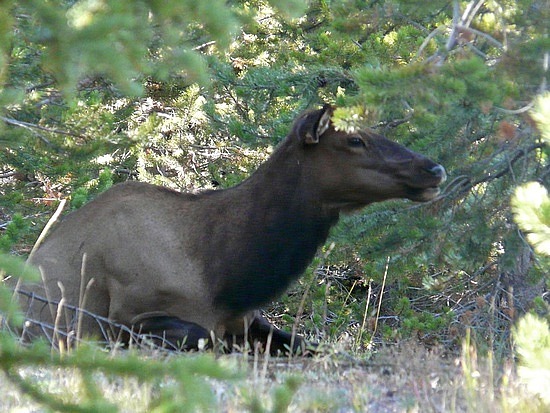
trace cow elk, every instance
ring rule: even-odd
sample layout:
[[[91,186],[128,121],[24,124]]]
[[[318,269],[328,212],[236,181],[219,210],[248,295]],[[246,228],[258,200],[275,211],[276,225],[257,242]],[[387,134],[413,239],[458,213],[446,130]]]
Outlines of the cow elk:
[[[140,332],[158,336],[185,349],[193,349],[205,342],[212,343],[233,338],[266,344],[269,338],[271,352],[299,351],[305,347],[305,340],[273,327],[257,310],[279,296],[299,277],[311,261],[341,214],[357,210],[369,204],[394,198],[403,198],[420,202],[433,200],[439,193],[438,187],[447,177],[442,166],[371,131],[365,130],[352,133],[336,130],[331,121],[333,108],[327,105],[321,109],[307,112],[298,117],[290,132],[266,162],[241,184],[228,189],[206,191],[195,194],[178,192],[163,187],[131,181],[114,186],[83,207],[65,217],[38,248],[29,261],[40,269],[44,282],[19,286],[20,290],[74,307]],[[42,323],[55,323],[58,329],[83,335],[91,337],[103,334],[97,323],[72,317],[61,316],[56,306],[41,304],[35,300],[28,312],[38,314]]]

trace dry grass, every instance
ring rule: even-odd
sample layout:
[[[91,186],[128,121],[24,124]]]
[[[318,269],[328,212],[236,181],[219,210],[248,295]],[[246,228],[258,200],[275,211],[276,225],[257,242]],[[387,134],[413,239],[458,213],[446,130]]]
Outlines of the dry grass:
[[[517,376],[515,362],[500,353],[495,358],[490,350],[483,358],[466,334],[462,350],[453,351],[436,347],[426,348],[426,341],[402,340],[398,344],[389,346],[373,345],[370,350],[360,350],[355,339],[350,338],[326,344],[322,353],[310,358],[275,358],[262,354],[208,355],[219,364],[238,374],[236,379],[206,379],[196,392],[211,392],[214,396],[208,411],[221,412],[469,412],[544,412],[547,407],[536,395],[530,393]],[[178,391],[172,375],[158,381],[140,381],[131,375],[113,377],[94,371],[93,379],[101,395],[123,412],[152,412],[160,393],[171,388]],[[59,396],[63,402],[77,404],[87,397],[81,370],[49,367],[31,367],[27,365],[18,369],[18,375],[38,386],[41,391]],[[0,412],[40,412],[46,410],[21,392],[6,376],[0,373]],[[143,359],[152,359],[168,365],[177,359],[194,357],[194,353],[175,353],[158,348],[148,349],[136,338],[134,351]],[[480,306],[473,314],[496,321],[495,311],[483,311],[488,306]],[[130,353],[113,344],[109,357],[121,358]],[[38,323],[43,332],[55,331],[56,327]],[[105,320],[98,320],[112,328],[119,327]],[[76,312],[72,318],[76,320],[79,309],[67,308]],[[53,346],[68,352],[65,346]],[[468,332],[476,330],[464,325]]]
[[[241,373],[240,378],[233,380],[208,379],[203,390],[213,392],[216,400],[210,411],[223,412],[263,411],[318,412],[481,412],[521,411],[528,412],[544,411],[540,401],[528,393],[515,377],[513,363],[495,366],[490,359],[478,360],[475,349],[467,346],[461,354],[440,353],[412,342],[404,342],[397,346],[381,349],[370,355],[350,356],[338,350],[338,344],[331,346],[330,352],[311,358],[272,358],[257,354],[253,355],[235,354],[218,357],[218,363]],[[125,412],[150,412],[151,405],[160,389],[171,385],[169,378],[157,385],[139,383],[136,379],[120,377],[109,379],[100,373],[94,378],[106,398]],[[79,399],[82,389],[80,373],[74,370],[26,367],[19,374],[36,383],[45,391],[56,394],[73,403]],[[1,399],[0,412],[38,412],[43,410],[20,393],[4,376],[0,376]],[[179,357],[194,357],[190,354],[142,353],[143,358],[153,357],[168,363]],[[124,357],[122,353],[113,357]]]
[[[219,412],[482,412],[541,412],[550,411],[536,395],[530,393],[517,376],[515,363],[504,355],[512,352],[500,351],[493,359],[494,339],[509,347],[508,333],[513,319],[494,298],[490,303],[478,294],[456,309],[456,330],[453,343],[464,342],[462,350],[451,351],[452,346],[427,348],[428,341],[401,340],[398,344],[383,347],[376,335],[384,289],[383,283],[379,294],[371,300],[372,293],[369,285],[363,320],[358,331],[350,332],[354,338],[345,339],[346,333],[337,341],[325,345],[325,351],[311,358],[274,358],[261,354],[210,355],[217,363],[238,374],[236,379],[206,379],[195,392],[210,392],[215,395],[208,411]],[[172,375],[158,381],[140,381],[134,376],[111,376],[94,371],[93,379],[101,396],[124,412],[153,412],[159,395],[167,389],[178,389]],[[89,399],[81,370],[75,368],[31,367],[27,365],[16,370],[19,376],[35,385],[43,392],[56,395],[64,402],[78,405],[80,400]],[[75,307],[65,306],[63,311],[70,312],[69,319],[80,320],[84,317],[91,317],[103,327],[105,343],[112,349],[109,357],[122,358],[129,352],[115,344],[122,330],[132,338],[135,351],[144,359],[151,359],[170,365],[175,359],[195,357],[193,353],[176,353],[143,345],[142,337],[127,329]],[[46,410],[18,388],[4,374],[0,372],[0,412],[40,412]],[[57,326],[37,321],[41,317],[26,310],[27,324],[35,326],[56,350],[70,352],[72,347],[80,345],[79,334],[64,334]],[[470,342],[469,333],[480,335],[479,330],[489,336],[491,345],[483,350],[485,357]],[[44,298],[22,294],[30,300],[25,307],[31,309],[30,302],[41,301],[40,309],[48,301]],[[369,306],[375,309],[375,323],[367,328]],[[362,335],[371,337],[368,345],[360,345]],[[302,297],[302,304],[307,296],[307,288]],[[507,298],[505,293],[497,296]]]

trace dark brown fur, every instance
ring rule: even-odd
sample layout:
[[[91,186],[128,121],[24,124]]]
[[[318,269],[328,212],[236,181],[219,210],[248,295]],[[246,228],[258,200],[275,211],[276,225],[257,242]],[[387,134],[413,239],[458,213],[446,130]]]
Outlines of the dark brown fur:
[[[269,332],[273,333],[272,350],[302,347],[303,341],[273,327],[255,311],[277,297],[304,271],[342,212],[353,211],[371,203],[392,198],[406,198],[416,201],[429,201],[439,193],[438,187],[445,179],[445,170],[436,163],[370,131],[351,133],[336,131],[330,121],[332,107],[305,113],[297,119],[289,135],[268,160],[252,176],[236,187],[197,194],[184,194],[144,183],[128,182],[113,187],[82,208],[66,217],[53,231],[29,261],[42,271],[44,283],[20,287],[56,301],[64,296],[68,304],[85,307],[89,311],[121,324],[168,337],[173,341],[184,340],[188,348],[196,348],[201,338],[246,337],[266,343]],[[82,322],[82,334],[97,336],[100,332],[93,323]],[[53,322],[50,311],[42,312],[43,321]],[[69,330],[74,328],[74,322],[67,322],[60,327]],[[82,303],[83,292],[91,279],[92,283],[87,289]]]

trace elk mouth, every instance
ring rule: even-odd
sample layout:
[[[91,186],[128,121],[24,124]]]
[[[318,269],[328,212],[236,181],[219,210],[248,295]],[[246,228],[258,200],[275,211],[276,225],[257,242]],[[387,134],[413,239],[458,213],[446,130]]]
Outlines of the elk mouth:
[[[426,202],[435,199],[441,192],[439,186],[434,186],[425,188],[406,187],[406,197],[411,200],[417,202]]]
[[[418,186],[406,185],[407,199],[419,202],[426,202],[434,199],[441,193],[439,186],[446,181],[447,177],[445,169],[440,165],[438,165],[424,169],[429,175],[431,179],[426,180],[431,182],[426,182],[426,185]]]

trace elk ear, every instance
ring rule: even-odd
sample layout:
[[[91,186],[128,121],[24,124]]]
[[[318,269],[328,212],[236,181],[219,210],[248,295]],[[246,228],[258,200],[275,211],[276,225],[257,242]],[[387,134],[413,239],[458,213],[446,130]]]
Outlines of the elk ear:
[[[307,144],[317,144],[321,135],[327,131],[330,126],[333,109],[331,105],[326,104],[319,110],[307,113],[298,120],[298,124],[296,126],[296,131],[299,137]]]

